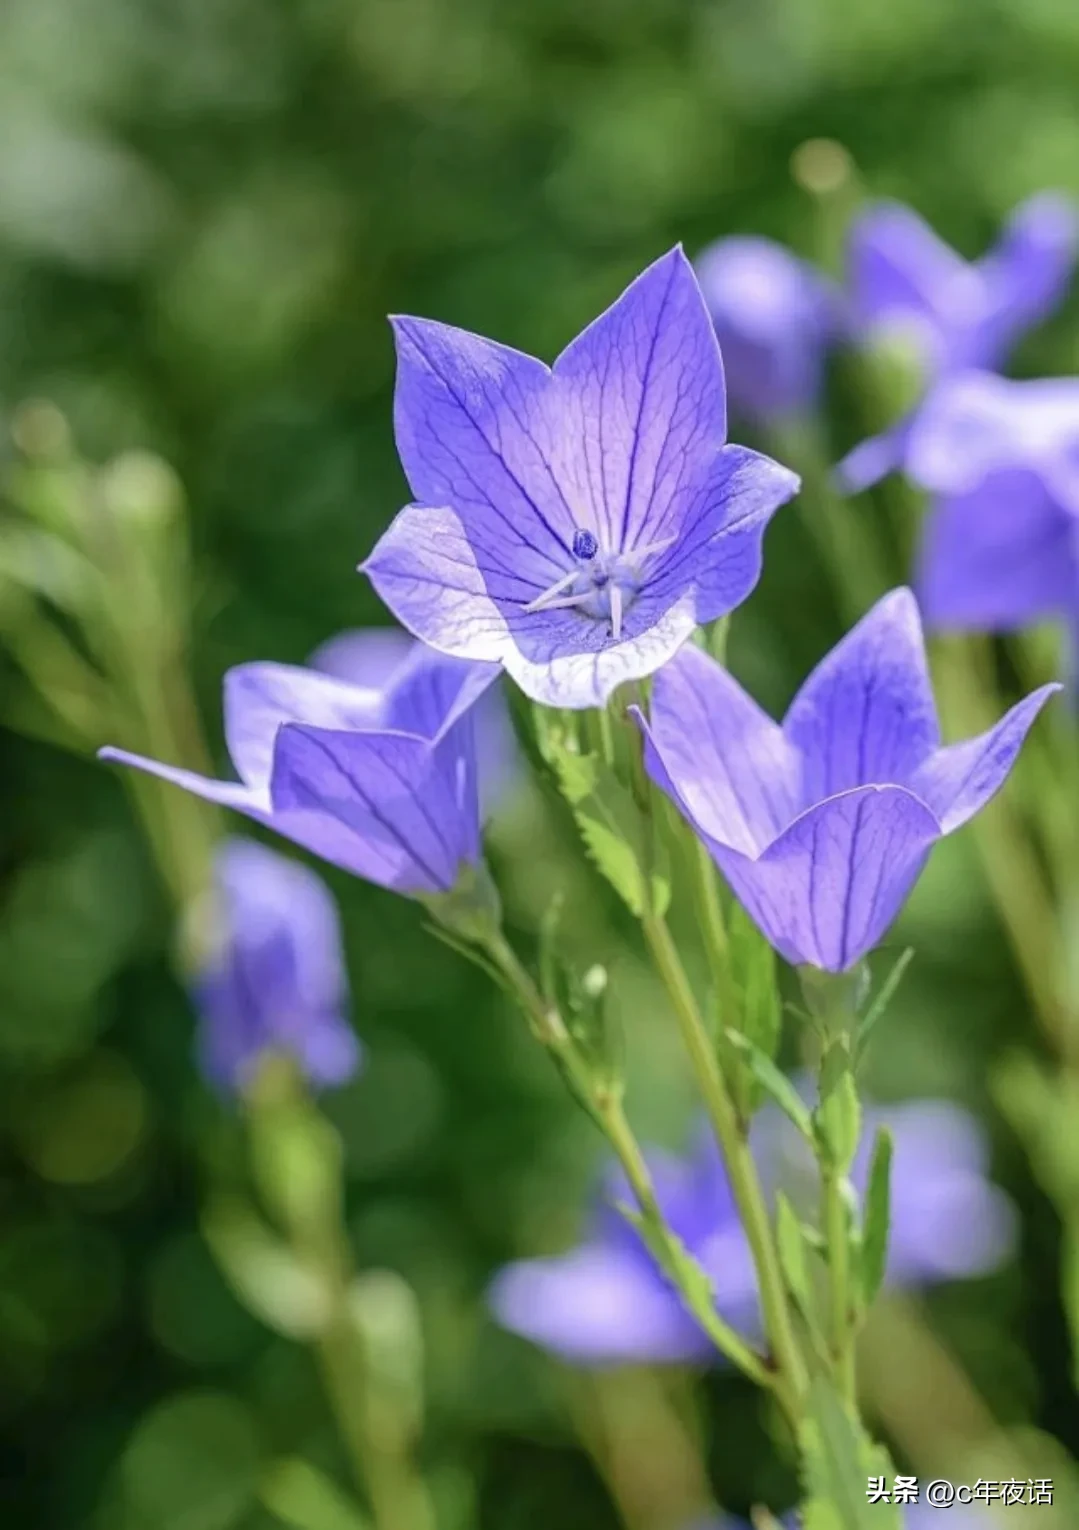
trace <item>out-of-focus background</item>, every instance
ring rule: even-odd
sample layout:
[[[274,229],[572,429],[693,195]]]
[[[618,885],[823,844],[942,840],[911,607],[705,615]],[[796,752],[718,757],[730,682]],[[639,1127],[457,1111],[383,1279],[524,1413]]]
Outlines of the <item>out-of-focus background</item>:
[[[222,671],[252,657],[298,662],[339,630],[384,620],[356,565],[407,495],[392,445],[390,312],[417,312],[476,330],[549,358],[647,262],[680,239],[691,254],[724,232],[765,232],[813,258],[834,259],[849,206],[864,192],[909,200],[965,253],[979,253],[1016,200],[1046,185],[1079,194],[1079,10],[1066,0],[499,0],[6,0],[0,11],[0,406],[7,421],[26,398],[51,399],[92,461],[148,449],[174,465],[188,502],[194,557],[193,651],[197,697],[216,748]],[[170,967],[170,906],[116,774],[45,739],[17,666],[0,660],[0,1394],[0,1511],[17,1530],[256,1530],[277,1523],[254,1497],[262,1462],[298,1451],[345,1480],[310,1356],[246,1314],[214,1268],[197,1226],[209,1166],[235,1152],[228,1115],[195,1071],[191,1009]],[[360,1264],[400,1270],[418,1291],[427,1346],[425,1459],[448,1524],[600,1530],[617,1520],[574,1429],[589,1394],[538,1353],[490,1325],[481,1293],[499,1263],[573,1239],[598,1147],[516,1017],[476,971],[426,935],[416,906],[330,873],[345,919],[355,1024],[368,1049],[366,1072],[325,1102],[345,1141],[351,1227]],[[883,1098],[946,1093],[984,1117],[997,1173],[1022,1213],[1017,1259],[998,1275],[931,1294],[927,1322],[1001,1417],[1079,1443],[1059,1289],[1057,1223],[992,1098],[994,1071],[1033,1034],[1027,1005],[967,840],[940,848],[899,932],[918,957],[875,1046],[869,1077]],[[504,807],[493,840],[512,925],[528,933],[560,885],[580,953],[610,964],[624,1018],[631,1115],[644,1135],[676,1146],[686,1135],[692,1096],[664,1009],[615,900],[580,867],[568,827],[543,792],[525,785]],[[764,583],[734,624],[732,664],[765,701],[779,707],[841,629],[840,613],[795,512],[783,511],[768,536]],[[749,1390],[720,1374],[706,1380],[703,1436],[712,1473],[729,1507],[792,1496]],[[1068,373],[1079,363],[1079,296],[1020,353],[1017,373]],[[0,648],[12,641],[20,610],[0,573]],[[839,412],[832,423],[837,455],[866,424]]]

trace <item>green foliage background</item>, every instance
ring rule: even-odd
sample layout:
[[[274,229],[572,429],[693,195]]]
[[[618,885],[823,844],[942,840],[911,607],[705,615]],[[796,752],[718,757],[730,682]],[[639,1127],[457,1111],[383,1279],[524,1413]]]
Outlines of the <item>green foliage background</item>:
[[[1067,0],[217,0],[7,0],[0,12],[0,407],[43,395],[59,404],[91,459],[148,447],[173,462],[186,487],[196,556],[195,684],[215,738],[223,669],[256,656],[297,662],[336,630],[383,620],[357,565],[406,494],[392,441],[390,311],[435,315],[549,358],[649,260],[678,239],[692,252],[723,232],[763,231],[827,258],[840,231],[791,173],[791,156],[807,138],[834,137],[850,152],[865,189],[910,200],[962,249],[976,253],[1017,198],[1049,184],[1079,194],[1079,9]],[[217,1275],[196,1230],[201,1184],[237,1150],[226,1118],[193,1071],[189,1006],[169,970],[169,908],[115,775],[30,735],[24,682],[6,662],[0,677],[0,980],[0,1509],[18,1530],[250,1530],[273,1523],[250,1494],[262,1460],[299,1449],[337,1475],[342,1467],[309,1359],[244,1313]],[[356,1024],[370,1051],[366,1075],[326,1103],[346,1139],[355,1243],[363,1264],[401,1269],[421,1295],[428,1348],[426,1455],[449,1523],[599,1529],[615,1521],[595,1471],[574,1440],[563,1382],[539,1355],[489,1328],[479,1299],[490,1271],[512,1254],[563,1245],[574,1233],[597,1147],[508,1009],[462,961],[427,937],[415,907],[331,874],[346,919]],[[1001,1414],[1079,1443],[1060,1302],[1056,1222],[991,1101],[990,1078],[1033,1025],[967,840],[942,846],[903,923],[918,960],[874,1047],[873,1078],[882,1096],[948,1092],[982,1112],[1023,1217],[1018,1262],[997,1278],[933,1295],[929,1317]],[[692,1098],[662,1005],[614,901],[577,863],[569,827],[541,790],[522,791],[495,829],[512,922],[528,932],[559,885],[581,955],[611,963],[624,1013],[631,1112],[646,1136],[683,1139]],[[779,705],[840,630],[840,615],[795,512],[783,511],[769,535],[764,584],[734,625],[733,664],[767,702]],[[785,1492],[750,1394],[723,1377],[709,1380],[706,1437],[715,1479],[731,1507]],[[1020,371],[1068,372],[1079,364],[1079,302],[1020,357]],[[836,450],[860,428],[839,411]]]

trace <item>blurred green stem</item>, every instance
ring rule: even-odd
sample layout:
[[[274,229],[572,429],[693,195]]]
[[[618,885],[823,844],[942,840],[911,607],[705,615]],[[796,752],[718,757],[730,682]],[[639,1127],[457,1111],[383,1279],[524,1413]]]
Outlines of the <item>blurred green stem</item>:
[[[673,1367],[654,1369],[633,1366],[612,1371],[572,1372],[567,1375],[570,1407],[583,1440],[616,1505],[626,1530],[682,1530],[686,1525],[711,1519],[717,1511],[702,1457],[701,1443],[692,1418],[693,1377]]]
[[[763,1315],[777,1370],[775,1391],[791,1422],[796,1428],[808,1378],[795,1334],[773,1233],[757,1171],[690,984],[666,922],[651,909],[646,909],[642,922],[647,945],[670,998],[726,1167],[757,1272]]]
[[[483,938],[484,949],[528,1019],[534,1035],[547,1048],[571,1090],[606,1137],[621,1164],[640,1209],[643,1232],[656,1257],[693,1314],[717,1348],[758,1385],[779,1392],[779,1380],[753,1348],[719,1315],[699,1269],[693,1273],[701,1279],[686,1279],[689,1256],[669,1230],[660,1207],[645,1157],[626,1117],[619,1088],[596,1079],[569,1032],[560,1013],[541,993],[501,932],[490,932]]]
[[[773,429],[771,446],[777,458],[800,474],[803,483],[799,501],[802,521],[829,576],[845,623],[855,623],[894,584],[874,525],[867,517],[867,509],[841,496],[834,484],[832,467],[818,424],[805,418]]]
[[[1056,935],[1058,924],[1052,890],[1047,884],[1043,869],[1009,797],[1003,793],[972,822],[973,835],[995,903],[1038,1018],[1049,1038],[1067,1055],[1076,1045],[1060,993],[1060,959]],[[1001,709],[995,690],[986,640],[974,636],[937,643],[934,653],[935,680],[944,711],[964,737],[982,732],[994,725]]]
[[[341,1149],[336,1131],[323,1117],[307,1093],[297,1070],[272,1058],[246,1099],[253,1157],[262,1170],[263,1185],[301,1263],[318,1272],[329,1308],[314,1345],[325,1387],[360,1493],[369,1501],[376,1530],[435,1530],[436,1520],[429,1494],[412,1460],[414,1410],[374,1362],[362,1322],[362,1293],[358,1290],[344,1219]]]

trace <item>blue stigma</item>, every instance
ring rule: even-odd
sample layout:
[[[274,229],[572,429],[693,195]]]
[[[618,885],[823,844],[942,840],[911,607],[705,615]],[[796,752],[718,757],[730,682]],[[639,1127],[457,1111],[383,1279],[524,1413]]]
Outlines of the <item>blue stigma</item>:
[[[589,529],[576,529],[573,536],[572,547],[573,554],[576,558],[583,561],[590,561],[595,558],[598,550],[598,543],[596,537]]]

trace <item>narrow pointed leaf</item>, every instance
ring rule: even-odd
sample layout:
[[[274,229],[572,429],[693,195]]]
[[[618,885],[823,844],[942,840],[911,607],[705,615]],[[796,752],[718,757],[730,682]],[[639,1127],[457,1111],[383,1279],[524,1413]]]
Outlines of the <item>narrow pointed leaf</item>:
[[[890,1214],[890,1180],[893,1144],[890,1132],[882,1126],[876,1134],[866,1190],[860,1260],[861,1297],[865,1307],[869,1307],[880,1290],[886,1270]]]
[[[857,1063],[863,1057],[872,1031],[883,1016],[892,1000],[914,955],[914,948],[908,947],[899,956],[862,1018],[857,1030],[855,1054]]]
[[[728,1030],[725,1035],[745,1058],[754,1076],[765,1091],[810,1143],[814,1141],[811,1112],[793,1085],[770,1058],[747,1037],[733,1030]]]
[[[799,1309],[807,1320],[812,1319],[812,1294],[803,1233],[799,1219],[786,1195],[780,1190],[776,1197],[776,1233],[779,1256],[785,1282]]]
[[[369,1521],[336,1484],[306,1461],[295,1457],[283,1459],[275,1463],[264,1476],[259,1492],[263,1504],[279,1521],[295,1530],[370,1530]]]
[[[810,1384],[808,1416],[799,1436],[807,1501],[803,1511],[805,1530],[902,1530],[901,1508],[893,1504],[869,1504],[867,1494],[868,1478],[882,1476],[890,1480],[895,1474],[886,1451],[874,1444],[848,1412],[830,1381],[819,1376]]]

